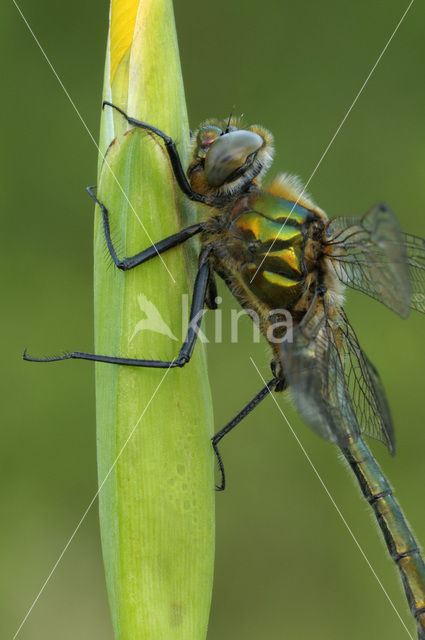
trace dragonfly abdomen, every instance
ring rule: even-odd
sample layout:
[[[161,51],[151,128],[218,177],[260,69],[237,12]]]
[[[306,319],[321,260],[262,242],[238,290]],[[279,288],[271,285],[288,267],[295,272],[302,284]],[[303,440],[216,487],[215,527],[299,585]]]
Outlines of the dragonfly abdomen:
[[[390,485],[362,439],[358,438],[355,442],[351,442],[348,446],[341,447],[342,452],[357,478],[363,494],[373,510],[390,554],[399,570],[410,609],[417,622],[419,640],[425,640],[425,565],[420,553],[418,545],[405,519],[401,509],[394,497]]]

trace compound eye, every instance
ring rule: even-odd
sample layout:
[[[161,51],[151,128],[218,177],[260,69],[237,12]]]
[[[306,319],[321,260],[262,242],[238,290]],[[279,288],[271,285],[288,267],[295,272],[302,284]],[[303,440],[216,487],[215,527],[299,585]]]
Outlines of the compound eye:
[[[205,126],[200,129],[197,136],[197,141],[198,157],[205,158],[207,152],[212,143],[219,137],[221,136],[223,132],[220,128],[213,126]]]
[[[249,167],[252,163],[258,150],[262,147],[264,141],[261,136],[253,132],[245,130],[236,130],[218,137],[211,145],[206,155],[205,164],[205,174],[208,181],[212,186],[220,186],[235,172],[242,173],[244,169]]]

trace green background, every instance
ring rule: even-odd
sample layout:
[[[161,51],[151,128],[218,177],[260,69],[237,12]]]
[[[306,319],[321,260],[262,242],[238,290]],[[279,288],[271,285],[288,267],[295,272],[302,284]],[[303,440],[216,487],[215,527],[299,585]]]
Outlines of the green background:
[[[93,207],[83,187],[95,182],[97,151],[11,1],[5,0],[0,10],[2,81],[1,181],[2,241],[2,417],[0,457],[1,527],[0,615],[3,638],[11,638],[96,491],[94,372],[90,363],[75,362],[39,366],[21,362],[22,348],[28,346],[33,354],[54,354],[66,349],[93,349],[92,268]],[[402,640],[408,636],[271,399],[266,400],[222,445],[229,486],[226,492],[217,496],[217,553],[214,598],[208,639],[376,639]],[[191,127],[206,117],[244,113],[246,123],[259,122],[274,132],[277,152],[271,175],[279,170],[293,172],[307,180],[408,4],[397,0],[352,2],[332,0],[285,2],[275,0],[205,3],[180,0],[175,8]],[[405,230],[425,236],[424,156],[425,152],[424,5],[416,1],[308,188],[329,215],[360,215],[378,200],[390,204]],[[425,543],[424,319],[417,314],[405,321],[363,295],[349,291],[346,309],[364,348],[381,372],[393,412],[399,452],[393,460],[380,444],[372,445],[420,542]],[[112,639],[100,550],[96,504],[82,525],[18,637],[24,640]],[[21,1],[21,8],[90,129],[97,139],[108,12],[107,1],[37,2]],[[333,446],[322,441],[304,425],[284,397],[279,402],[411,633],[414,629],[396,571],[388,558],[371,515]],[[224,342],[207,347],[217,430],[262,386],[250,355],[267,378],[269,355],[265,344],[253,344],[250,322],[241,320],[241,339],[230,345],[229,314],[235,304],[223,290]],[[213,318],[209,318],[209,336],[213,337]]]

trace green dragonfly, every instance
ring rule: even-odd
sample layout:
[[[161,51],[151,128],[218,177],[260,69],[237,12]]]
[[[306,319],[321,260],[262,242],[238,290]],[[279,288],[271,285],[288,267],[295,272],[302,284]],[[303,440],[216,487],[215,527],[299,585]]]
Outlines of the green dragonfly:
[[[273,378],[229,423],[214,436],[212,441],[221,472],[220,490],[225,486],[224,466],[217,444],[272,391],[280,392],[288,390],[305,421],[321,436],[339,447],[356,477],[365,498],[373,510],[391,556],[399,570],[410,609],[416,621],[419,640],[425,640],[425,567],[419,548],[387,481],[362,438],[364,434],[383,442],[393,455],[395,451],[394,430],[386,397],[377,371],[361,348],[343,309],[343,288],[348,285],[380,301],[405,319],[412,308],[425,314],[425,240],[401,232],[394,214],[385,205],[376,205],[361,219],[341,217],[329,221],[323,211],[306,195],[300,182],[292,176],[282,175],[264,189],[260,179],[271,164],[273,151],[272,135],[260,125],[242,129],[236,118],[226,122],[208,121],[192,136],[192,156],[188,169],[184,170],[174,141],[157,128],[128,116],[119,107],[106,103],[121,113],[131,126],[143,129],[163,141],[178,185],[189,199],[202,205],[201,221],[166,238],[130,257],[119,258],[111,236],[107,203],[100,202],[90,188],[89,192],[100,207],[107,247],[116,266],[126,272],[199,234],[201,239],[198,274],[195,280],[188,332],[177,357],[171,361],[128,358],[119,354],[105,355],[75,351],[59,357],[40,359],[24,354],[25,360],[48,361],[76,358],[121,365],[160,368],[184,367],[189,362],[195,346],[204,306],[216,309],[215,273],[222,278],[242,307],[255,314],[260,328],[271,349]],[[287,321],[288,311],[293,319],[290,333]]]

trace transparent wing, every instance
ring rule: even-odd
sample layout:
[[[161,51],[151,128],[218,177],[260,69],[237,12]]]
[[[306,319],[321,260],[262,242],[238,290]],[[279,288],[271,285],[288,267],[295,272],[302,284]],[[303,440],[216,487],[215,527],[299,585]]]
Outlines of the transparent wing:
[[[406,253],[412,293],[411,300],[411,308],[421,312],[425,314],[425,239],[408,234],[403,233],[402,236]]]
[[[407,317],[412,301],[412,285],[414,286],[409,268],[409,261],[405,236],[401,233],[397,220],[391,210],[384,205],[377,205],[361,218],[340,217],[332,220],[328,228],[328,243],[332,248],[332,262],[338,278],[348,286],[361,291],[380,301],[403,317]]]
[[[291,395],[298,410],[307,423],[323,437],[328,440],[343,445],[348,436],[355,439],[361,432],[383,442],[393,455],[395,450],[394,432],[390,412],[381,381],[375,368],[360,347],[356,336],[342,309],[335,317],[329,318],[324,311],[318,320],[317,313],[309,324],[294,330],[292,343],[287,342],[283,343],[283,355],[285,371]]]

